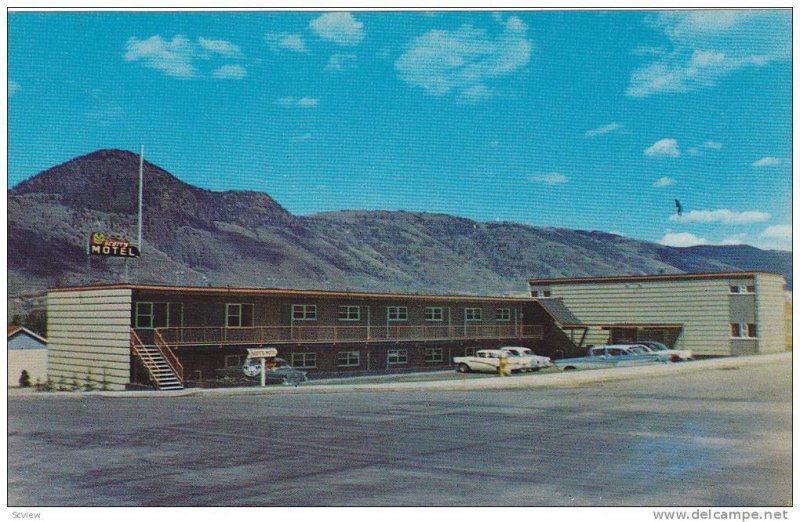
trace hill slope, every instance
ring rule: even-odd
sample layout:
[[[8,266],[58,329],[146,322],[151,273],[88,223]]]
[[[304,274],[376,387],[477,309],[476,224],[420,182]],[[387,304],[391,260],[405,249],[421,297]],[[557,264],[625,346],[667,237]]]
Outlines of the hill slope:
[[[476,294],[524,293],[528,277],[589,276],[741,270],[769,270],[791,275],[791,253],[762,250],[747,246],[672,248],[605,233],[534,227],[510,223],[482,223],[447,215],[408,212],[342,211],[303,217],[290,214],[266,194],[240,191],[214,192],[187,185],[154,164],[144,162],[144,201],[145,209],[143,259],[128,262],[130,282],[193,285],[275,287]],[[126,151],[101,150],[44,171],[8,191],[9,314],[30,306],[31,299],[50,286],[119,282],[125,275],[123,259],[86,259],[85,242],[93,231],[135,232],[138,156]]]

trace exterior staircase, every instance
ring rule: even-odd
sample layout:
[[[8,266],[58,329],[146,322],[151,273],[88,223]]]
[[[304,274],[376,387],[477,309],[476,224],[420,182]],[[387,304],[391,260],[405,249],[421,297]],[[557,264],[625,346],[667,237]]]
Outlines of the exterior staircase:
[[[144,345],[136,333],[132,331],[131,340],[132,352],[140,359],[147,371],[151,381],[158,390],[183,390],[184,386],[173,369],[157,347],[153,345]]]

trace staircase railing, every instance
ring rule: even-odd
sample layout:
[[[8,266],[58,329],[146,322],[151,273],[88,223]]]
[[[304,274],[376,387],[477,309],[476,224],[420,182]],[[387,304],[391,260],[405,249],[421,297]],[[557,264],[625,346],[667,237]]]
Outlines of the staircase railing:
[[[155,360],[146,350],[140,349],[143,345],[142,341],[133,329],[131,329],[131,349],[134,355],[140,359],[147,371],[151,381],[153,383],[158,387],[159,385],[159,378],[156,372],[157,368],[157,364]]]
[[[155,345],[180,382],[184,385],[184,367],[171,348],[164,340],[158,330],[154,330],[154,341]]]

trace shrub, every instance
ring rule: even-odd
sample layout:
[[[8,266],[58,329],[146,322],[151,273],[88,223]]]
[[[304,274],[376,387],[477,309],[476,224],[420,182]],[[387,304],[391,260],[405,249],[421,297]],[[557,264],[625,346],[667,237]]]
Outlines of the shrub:
[[[27,371],[23,369],[19,378],[19,383],[20,387],[25,388],[30,387],[31,385],[30,381],[30,377]]]

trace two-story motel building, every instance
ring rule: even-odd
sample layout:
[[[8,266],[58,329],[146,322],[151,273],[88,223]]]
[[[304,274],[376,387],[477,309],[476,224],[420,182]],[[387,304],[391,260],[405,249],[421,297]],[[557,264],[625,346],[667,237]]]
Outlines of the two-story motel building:
[[[89,376],[115,390],[138,384],[163,389],[202,385],[242,366],[249,348],[276,347],[281,357],[315,377],[449,368],[453,357],[503,345],[527,346],[539,354],[554,357],[582,355],[588,345],[627,341],[655,340],[702,355],[736,355],[782,351],[784,347],[784,281],[780,275],[761,272],[728,273],[545,279],[529,279],[530,297],[487,297],[270,289],[183,287],[125,284],[51,289],[48,293],[48,375],[52,380],[81,381]]]

